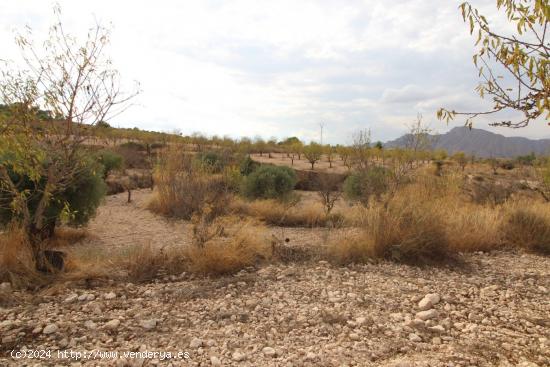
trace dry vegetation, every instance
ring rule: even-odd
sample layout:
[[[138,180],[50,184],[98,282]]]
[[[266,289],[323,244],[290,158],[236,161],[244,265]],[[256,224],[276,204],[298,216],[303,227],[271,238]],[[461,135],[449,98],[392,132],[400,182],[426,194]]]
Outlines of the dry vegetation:
[[[334,211],[327,211],[321,195],[294,194],[281,200],[273,199],[247,200],[231,192],[226,175],[212,173],[197,164],[191,157],[171,147],[162,157],[155,173],[156,188],[149,206],[152,211],[168,217],[192,221],[193,235],[189,246],[168,246],[161,243],[111,249],[70,246],[95,235],[84,229],[58,228],[54,237],[44,243],[44,248],[63,249],[67,255],[64,273],[44,274],[35,271],[24,232],[15,227],[8,228],[0,237],[0,281],[10,281],[15,287],[41,286],[55,280],[126,279],[136,282],[149,281],[165,274],[178,274],[185,272],[213,275],[229,274],[261,263],[279,261],[300,261],[323,258],[338,264],[369,262],[378,259],[417,264],[434,263],[447,263],[456,259],[459,253],[512,248],[548,255],[550,246],[550,211],[547,204],[531,196],[512,192],[503,200],[494,200],[499,185],[492,185],[490,190],[478,190],[473,197],[471,184],[488,181],[468,179],[460,170],[449,169],[441,176],[435,175],[431,166],[420,166],[397,191],[386,193],[366,205],[346,203],[342,197],[334,202]],[[265,225],[279,228],[290,227],[323,228],[329,232],[339,227],[344,235],[334,236],[312,249],[304,250],[287,246],[283,240],[268,236]]]
[[[402,189],[384,205],[380,203],[375,203],[363,209],[360,231],[330,244],[329,255],[339,262],[358,262],[374,258],[384,258],[407,262],[445,261],[454,257],[456,253],[494,250],[507,246],[540,253],[547,253],[549,234],[548,230],[550,209],[546,203],[523,197],[511,198],[499,205],[487,200],[480,204],[469,199],[462,190],[459,176],[451,175],[442,178],[425,176],[417,177],[416,181]]]

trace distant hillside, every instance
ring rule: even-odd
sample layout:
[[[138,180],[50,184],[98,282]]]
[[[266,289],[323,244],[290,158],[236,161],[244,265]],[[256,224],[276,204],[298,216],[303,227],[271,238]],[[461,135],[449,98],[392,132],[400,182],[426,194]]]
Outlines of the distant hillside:
[[[533,140],[521,137],[507,137],[484,130],[480,129],[470,129],[466,127],[456,127],[446,133],[437,136],[433,136],[434,146],[435,149],[444,149],[450,154],[460,151],[470,154],[474,154],[479,157],[512,157],[534,153],[540,155],[550,154],[550,139]],[[407,134],[395,140],[385,143],[385,147],[404,147],[407,140]]]

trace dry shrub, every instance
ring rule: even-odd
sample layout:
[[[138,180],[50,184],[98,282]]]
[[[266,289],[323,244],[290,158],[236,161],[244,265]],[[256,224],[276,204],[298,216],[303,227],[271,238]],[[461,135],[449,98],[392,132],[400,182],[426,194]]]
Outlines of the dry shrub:
[[[132,246],[115,249],[96,248],[92,247],[73,248],[68,251],[66,270],[62,277],[66,280],[116,279],[121,280],[128,280],[134,282],[142,282],[149,281],[161,275],[174,274],[179,274],[186,270],[186,261],[185,254],[181,247],[160,248],[149,245]]]
[[[530,251],[548,255],[550,255],[550,210],[547,204],[537,203],[529,203],[528,205],[516,203],[511,206],[506,220],[502,223],[501,230],[504,234],[504,238],[507,244]]]
[[[121,278],[121,268],[118,261],[120,250],[92,247],[71,247],[66,250],[66,256],[64,272],[62,276],[65,280],[74,281],[90,279],[114,279]]]
[[[0,282],[10,282],[14,288],[25,288],[41,285],[47,283],[47,276],[37,272],[36,269],[27,235],[23,229],[15,225],[11,225],[2,233],[0,233]]]
[[[157,191],[156,195],[149,205],[149,209],[164,215],[184,219],[191,219],[193,214],[201,212],[205,206],[209,206],[209,210],[213,217],[223,214],[227,209],[229,202],[228,189],[222,175],[210,175],[202,170],[200,166],[196,164],[190,156],[178,151],[174,147],[162,158],[161,162],[155,171],[154,180]]]
[[[500,247],[502,243],[502,234],[500,228],[503,216],[503,210],[500,208],[495,208],[465,203],[450,197],[449,200],[441,203],[441,211],[446,223],[446,229],[450,247],[453,251],[460,252],[487,251]]]
[[[425,263],[446,261],[451,258],[450,245],[445,219],[442,212],[442,207],[438,200],[457,191],[454,178],[434,178],[425,177],[417,179],[415,183],[404,187],[384,203],[374,203],[360,210],[355,210],[353,221],[360,224],[360,231],[330,244],[328,248],[328,255],[339,263],[363,262],[370,258],[381,258],[408,263]]]
[[[378,205],[371,206],[366,215],[366,221],[361,233],[350,236],[342,240],[329,244],[329,256],[340,263],[357,262],[363,262],[369,258],[382,258],[407,263],[417,263],[440,262],[449,258],[449,242],[445,228],[445,223],[435,212],[432,206],[416,201],[407,203],[393,201],[388,208]]]
[[[348,234],[337,240],[329,242],[326,251],[326,255],[328,259],[339,264],[358,263],[365,263],[370,259],[374,259],[377,255],[375,252],[375,246],[372,238],[366,232],[362,231],[360,233]]]
[[[265,200],[258,200],[250,202],[245,202],[239,199],[235,199],[231,205],[232,209],[237,213],[253,217],[265,222],[266,224],[279,226],[294,227],[323,227],[330,223],[336,224],[342,221],[341,215],[334,213],[327,216],[321,203],[298,207],[295,203],[286,203],[271,199]]]
[[[170,275],[179,274],[186,270],[188,261],[185,253],[181,247],[159,248],[155,248],[149,245],[132,249],[128,254],[125,268],[129,279],[134,282],[140,282],[149,281],[161,275]]]
[[[76,244],[81,241],[91,236],[89,232],[86,229],[80,228],[61,227],[56,229],[53,237],[47,240],[44,244],[44,248],[58,248],[67,247]]]
[[[248,223],[244,225],[226,229],[223,233],[210,238],[199,246],[196,245],[186,248],[186,255],[189,260],[189,271],[205,274],[220,275],[234,273],[249,266],[253,266],[271,257],[271,249],[264,228]]]

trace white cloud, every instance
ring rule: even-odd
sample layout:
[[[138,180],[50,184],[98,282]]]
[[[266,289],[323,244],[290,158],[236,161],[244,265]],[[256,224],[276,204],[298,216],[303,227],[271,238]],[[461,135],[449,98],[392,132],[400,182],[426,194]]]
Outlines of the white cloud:
[[[115,119],[114,125],[170,130],[178,128],[187,133],[201,131],[211,134],[279,136],[298,135],[307,139],[317,139],[319,121],[325,122],[327,139],[333,143],[346,141],[354,130],[371,126],[375,140],[394,138],[405,130],[403,125],[413,119],[419,111],[434,125],[446,129],[446,125],[435,120],[435,110],[441,106],[475,110],[485,105],[475,96],[476,73],[470,61],[474,49],[472,40],[458,10],[459,1],[415,0],[397,0],[390,2],[350,0],[289,0],[269,1],[265,0],[107,1],[62,0],[63,20],[70,33],[83,34],[95,19],[113,23],[112,46],[109,51],[116,65],[126,79],[140,81],[144,92],[138,97],[137,106]],[[30,25],[40,37],[53,20],[50,2],[39,0],[20,0],[0,3],[0,40],[3,46],[0,58],[17,58],[17,51],[12,42],[12,29]],[[541,124],[519,131],[504,132],[537,137],[549,136],[548,128]],[[493,0],[476,1],[491,19],[496,19]]]

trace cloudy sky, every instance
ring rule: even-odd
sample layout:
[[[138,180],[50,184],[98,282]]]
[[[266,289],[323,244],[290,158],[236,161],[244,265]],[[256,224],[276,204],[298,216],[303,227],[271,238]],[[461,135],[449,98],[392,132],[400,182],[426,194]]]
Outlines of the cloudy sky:
[[[373,0],[191,0],[169,1],[61,0],[62,20],[67,31],[82,36],[96,20],[113,26],[110,55],[126,81],[139,80],[143,92],[130,110],[110,122],[116,126],[168,131],[178,129],[185,133],[200,132],[217,135],[278,137],[297,136],[306,140],[319,138],[319,122],[325,125],[325,142],[347,143],[355,130],[370,128],[374,139],[385,141],[400,136],[420,112],[439,133],[464,123],[462,119],[448,125],[435,119],[435,112],[441,106],[467,111],[483,109],[487,105],[476,94],[477,74],[471,61],[475,46],[458,10],[459,0],[396,0],[385,2]],[[0,1],[0,59],[17,60],[18,51],[13,42],[14,31],[29,25],[38,42],[55,19],[52,10],[53,2],[42,0]],[[541,121],[521,130],[498,129],[487,126],[487,121],[478,120],[476,127],[485,128],[507,135],[518,135],[536,138],[550,138],[550,128]],[[496,26],[504,24],[495,9],[496,0],[471,0]]]

